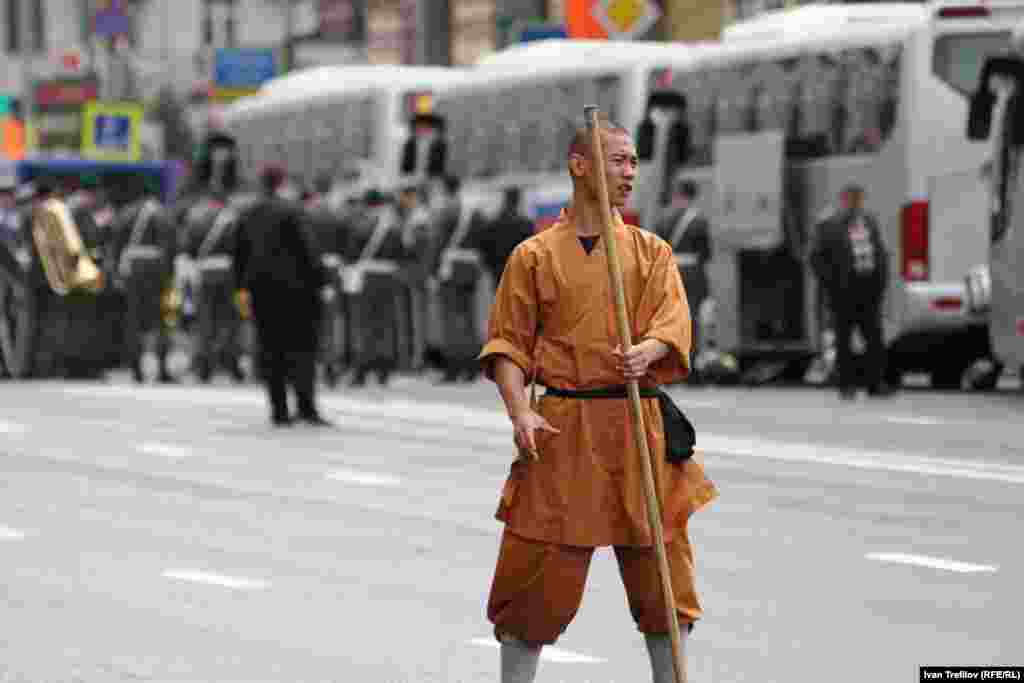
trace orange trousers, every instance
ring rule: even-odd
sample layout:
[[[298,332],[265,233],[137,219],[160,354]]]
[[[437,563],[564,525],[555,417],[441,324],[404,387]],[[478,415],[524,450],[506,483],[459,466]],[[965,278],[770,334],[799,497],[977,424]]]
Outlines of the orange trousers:
[[[580,605],[594,548],[567,546],[531,540],[517,535],[505,529],[503,536],[488,605],[488,618],[494,625],[495,636],[510,635],[524,642],[536,645],[554,643],[572,621]],[[668,634],[669,620],[663,597],[655,548],[616,546],[614,549],[632,616],[639,630],[646,634]],[[692,550],[684,532],[676,534],[676,540],[666,545],[676,609],[681,627],[691,626],[702,614],[695,590]]]

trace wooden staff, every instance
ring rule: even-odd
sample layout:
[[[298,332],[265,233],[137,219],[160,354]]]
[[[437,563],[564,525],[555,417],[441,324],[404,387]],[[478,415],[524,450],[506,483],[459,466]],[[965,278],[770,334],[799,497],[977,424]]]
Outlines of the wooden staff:
[[[654,479],[652,458],[648,445],[638,383],[636,379],[627,380],[627,387],[633,420],[635,445],[641,456],[647,513],[656,551],[664,599],[669,617],[670,636],[676,683],[685,683],[685,672],[679,625],[671,582],[660,509]],[[586,124],[591,137],[593,164],[593,171],[597,184],[597,191],[603,225],[604,242],[608,260],[609,275],[614,296],[620,338],[623,354],[627,353],[632,347],[631,330],[625,300],[622,270],[618,255],[606,178],[604,155],[598,116],[598,106],[589,105],[584,108]]]

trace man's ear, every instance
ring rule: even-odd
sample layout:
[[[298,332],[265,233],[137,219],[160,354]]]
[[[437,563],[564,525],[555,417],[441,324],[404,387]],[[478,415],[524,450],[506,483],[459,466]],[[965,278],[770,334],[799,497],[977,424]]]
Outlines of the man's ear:
[[[569,167],[571,174],[575,177],[581,177],[586,174],[587,166],[587,160],[582,154],[572,154],[569,158]]]

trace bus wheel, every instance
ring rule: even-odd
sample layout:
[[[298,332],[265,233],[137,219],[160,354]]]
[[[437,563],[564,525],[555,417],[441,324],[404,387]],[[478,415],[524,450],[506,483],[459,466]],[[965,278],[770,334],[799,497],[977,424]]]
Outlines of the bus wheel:
[[[29,298],[31,294],[30,290],[5,278],[0,278],[0,352],[9,373],[13,378],[24,379],[32,375],[35,352],[35,316],[33,307]]]
[[[933,389],[945,391],[956,391],[961,389],[963,376],[966,369],[963,364],[956,363],[952,365],[935,368],[930,372],[931,386]]]

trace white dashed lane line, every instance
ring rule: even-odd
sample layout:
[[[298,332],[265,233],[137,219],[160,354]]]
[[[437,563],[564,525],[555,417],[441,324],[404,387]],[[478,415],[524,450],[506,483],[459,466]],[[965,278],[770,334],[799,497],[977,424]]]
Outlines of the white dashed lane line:
[[[2,525],[0,525],[0,540],[23,540],[26,536],[25,532]]]
[[[13,422],[2,420],[0,420],[0,434],[17,435],[21,435],[28,432],[28,426],[20,423]]]
[[[326,475],[328,479],[342,482],[368,486],[395,487],[402,485],[400,479],[390,474],[350,470],[334,470]]]
[[[163,578],[203,584],[212,585],[239,590],[262,590],[268,588],[270,584],[266,580],[231,576],[196,570],[168,570],[162,573]]]
[[[975,564],[946,559],[894,552],[880,552],[866,554],[867,559],[883,562],[917,566],[961,573],[995,573],[999,568],[995,566]]]
[[[193,455],[193,451],[189,448],[173,444],[158,442],[144,442],[135,447],[140,452],[149,455],[170,458],[181,458]]]
[[[545,646],[541,652],[540,658],[547,661],[559,663],[580,664],[588,664],[601,663],[607,660],[586,655],[563,649],[550,646]],[[498,648],[501,646],[494,637],[488,638],[476,638],[467,642],[472,645],[484,647]]]

